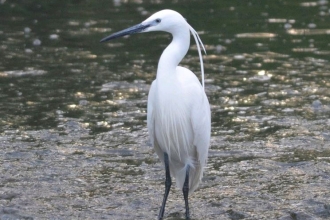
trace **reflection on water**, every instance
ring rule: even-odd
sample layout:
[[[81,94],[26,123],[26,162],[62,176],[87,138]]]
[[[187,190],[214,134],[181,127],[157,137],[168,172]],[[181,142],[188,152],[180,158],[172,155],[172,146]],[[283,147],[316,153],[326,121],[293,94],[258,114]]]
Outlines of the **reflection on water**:
[[[205,56],[206,90],[212,109],[212,140],[208,167],[201,188],[191,196],[191,210],[193,219],[325,219],[330,217],[329,191],[330,177],[330,82],[328,1],[222,1],[206,1],[180,2],[148,1],[101,1],[93,2],[81,0],[37,3],[33,1],[0,1],[0,40],[0,101],[1,127],[0,180],[0,218],[7,219],[57,218],[110,219],[155,219],[163,192],[164,171],[147,140],[146,119],[147,95],[155,74],[159,56],[171,39],[164,32],[130,36],[104,45],[98,41],[106,35],[138,23],[154,12],[164,8],[171,8],[182,13],[200,34],[208,52]],[[181,219],[184,207],[180,191],[172,190],[167,210],[168,219]],[[188,67],[199,76],[199,64],[196,46],[192,44],[191,49],[181,64]]]

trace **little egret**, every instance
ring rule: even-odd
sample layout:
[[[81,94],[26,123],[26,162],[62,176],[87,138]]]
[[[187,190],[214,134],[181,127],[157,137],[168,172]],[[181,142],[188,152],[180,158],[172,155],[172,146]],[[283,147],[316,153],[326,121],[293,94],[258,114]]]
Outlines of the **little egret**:
[[[197,33],[186,21],[179,13],[172,10],[162,10],[152,15],[147,19],[141,23],[121,31],[115,33],[100,40],[103,42],[135,33],[139,33],[155,31],[164,31],[172,34],[172,41],[163,52],[158,63],[157,75],[151,86],[148,97],[147,116],[147,125],[150,140],[161,161],[164,163],[166,175],[164,196],[158,219],[163,219],[166,201],[171,187],[171,173],[175,178],[177,186],[182,189],[184,198],[186,211],[185,216],[189,220],[188,194],[192,193],[198,186],[203,175],[203,170],[206,166],[211,130],[210,108],[208,100],[204,90],[204,74],[203,63],[200,46],[205,49]],[[190,44],[190,33],[191,31],[197,45],[201,65],[202,81],[202,85],[196,76],[189,70],[178,65],[188,51]]]

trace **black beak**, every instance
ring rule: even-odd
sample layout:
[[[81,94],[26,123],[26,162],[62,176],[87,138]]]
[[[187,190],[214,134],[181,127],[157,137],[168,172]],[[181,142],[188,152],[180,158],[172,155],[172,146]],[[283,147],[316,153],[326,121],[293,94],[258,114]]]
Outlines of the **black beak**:
[[[100,42],[105,42],[114,39],[124,36],[136,33],[140,33],[141,32],[147,28],[150,27],[150,24],[140,24],[133,26],[129,28],[123,30],[110,35],[102,39]]]

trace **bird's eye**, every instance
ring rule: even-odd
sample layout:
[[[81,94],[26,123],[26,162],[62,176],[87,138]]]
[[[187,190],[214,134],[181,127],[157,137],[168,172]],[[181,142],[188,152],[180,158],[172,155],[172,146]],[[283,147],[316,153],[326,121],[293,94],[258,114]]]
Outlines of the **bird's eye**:
[[[159,23],[161,22],[161,19],[157,18],[159,19],[156,19],[156,22]]]

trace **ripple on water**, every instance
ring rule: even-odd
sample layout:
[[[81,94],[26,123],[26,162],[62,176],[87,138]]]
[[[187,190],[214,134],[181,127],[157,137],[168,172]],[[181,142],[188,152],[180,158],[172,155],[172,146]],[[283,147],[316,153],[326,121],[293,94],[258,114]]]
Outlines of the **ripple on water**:
[[[8,71],[0,72],[0,77],[13,77],[30,76],[36,76],[43,75],[47,73],[47,71],[43,70],[38,70],[31,68],[30,69],[24,70],[18,70]]]

